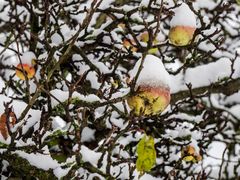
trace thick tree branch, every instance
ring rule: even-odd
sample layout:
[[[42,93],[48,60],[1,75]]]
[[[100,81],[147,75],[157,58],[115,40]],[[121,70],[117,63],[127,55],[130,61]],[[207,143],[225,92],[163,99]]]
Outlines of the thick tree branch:
[[[226,95],[230,95],[240,90],[240,78],[239,78],[232,80],[223,84],[213,84],[210,86],[205,86],[197,88],[192,89],[192,95],[203,95],[205,96],[210,94],[211,93],[221,93]],[[190,96],[190,91],[188,90],[184,90],[176,93],[172,94],[171,104],[173,104],[180,100],[184,99]]]

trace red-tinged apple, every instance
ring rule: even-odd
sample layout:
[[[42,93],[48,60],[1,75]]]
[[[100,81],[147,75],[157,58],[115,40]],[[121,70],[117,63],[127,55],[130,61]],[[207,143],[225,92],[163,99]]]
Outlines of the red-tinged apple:
[[[21,64],[19,63],[16,68],[16,76],[20,78],[21,80],[25,80],[26,79],[25,76],[25,74],[27,78],[30,79],[34,77],[35,73],[35,69],[34,64],[35,66],[35,62],[33,59],[31,64]]]
[[[194,13],[186,3],[182,3],[174,9],[174,15],[171,20],[170,23],[169,39],[172,44],[176,46],[185,46],[189,44],[190,44],[193,39],[194,35],[197,25],[196,17]]]
[[[137,77],[134,90],[127,99],[128,104],[133,113],[137,116],[144,116],[155,115],[160,113],[169,105],[170,101],[170,77],[161,59],[153,55],[149,54],[144,57],[144,59],[140,58],[136,63],[133,69],[129,73],[131,81],[132,80]]]
[[[157,87],[143,86],[139,86],[138,90],[132,95],[127,99],[128,104],[133,113],[137,116],[143,115],[146,116],[151,115],[155,115],[160,113],[169,105],[170,101],[170,92],[169,88],[163,87]]]
[[[36,72],[36,57],[34,53],[30,51],[26,51],[28,52],[24,52],[19,58],[20,58],[20,62],[19,60],[18,63],[16,67],[16,76],[20,78],[22,80],[30,79],[33,78]]]

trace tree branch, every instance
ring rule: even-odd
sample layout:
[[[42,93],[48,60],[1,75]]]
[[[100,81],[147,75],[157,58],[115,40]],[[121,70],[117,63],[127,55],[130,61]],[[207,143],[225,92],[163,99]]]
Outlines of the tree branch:
[[[211,93],[221,93],[226,95],[230,95],[235,93],[240,90],[240,78],[239,78],[232,80],[222,84],[213,84],[210,86],[205,86],[197,88],[192,89],[192,94],[195,95],[201,95],[206,96],[210,94]],[[171,104],[173,104],[180,100],[184,99],[190,96],[190,91],[188,90],[184,90],[176,93],[172,94]]]

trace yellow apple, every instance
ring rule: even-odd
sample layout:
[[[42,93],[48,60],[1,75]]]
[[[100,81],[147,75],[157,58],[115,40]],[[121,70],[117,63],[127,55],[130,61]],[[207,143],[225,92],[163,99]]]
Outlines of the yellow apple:
[[[189,44],[192,40],[194,33],[196,29],[196,28],[188,26],[174,26],[176,27],[172,27],[169,32],[169,37],[168,35],[171,44],[175,45],[176,46],[185,46]]]
[[[23,80],[25,80],[25,77],[23,71],[24,71],[28,79],[29,79],[33,78],[35,74],[35,69],[33,64],[32,66],[28,64],[18,64],[16,70],[16,76]]]
[[[130,41],[126,39],[123,40],[123,45],[126,49],[130,49],[133,52],[137,52],[138,49],[135,47],[136,45],[135,41],[132,38]],[[138,37],[139,41],[142,42],[148,43],[149,39],[149,35],[148,32],[145,32],[143,33],[139,36]],[[158,52],[158,48],[152,48],[150,49],[149,49],[148,53],[150,54],[154,54]],[[153,40],[153,45],[155,45],[159,42],[156,40],[157,39]]]
[[[140,39],[142,42],[148,43],[149,39],[149,35],[148,32],[145,32],[141,34]],[[157,53],[158,52],[158,48],[152,48],[150,49],[149,49],[148,53],[153,54]],[[156,45],[158,43],[157,39],[154,39],[153,41],[153,45]]]
[[[170,92],[169,88],[161,87],[154,87],[144,86],[140,86],[138,90],[134,94],[127,98],[127,101],[130,108],[136,116],[145,115],[143,116],[154,115],[161,113],[169,104],[170,102]]]

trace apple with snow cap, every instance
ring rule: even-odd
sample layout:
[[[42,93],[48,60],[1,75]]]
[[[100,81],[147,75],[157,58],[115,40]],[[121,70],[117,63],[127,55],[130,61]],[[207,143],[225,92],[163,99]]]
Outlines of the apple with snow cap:
[[[170,101],[169,75],[164,66],[161,59],[153,55],[147,55],[144,60],[141,70],[136,82],[135,91],[127,98],[127,102],[129,106],[133,113],[137,116],[144,116],[155,115],[160,113],[169,105]],[[135,78],[139,70],[142,59],[140,59],[136,64],[130,74],[131,79]]]
[[[184,46],[188,45],[192,41],[194,33],[196,29],[196,19],[195,15],[191,10],[187,4],[183,3],[181,5],[174,10],[174,15],[170,22],[170,27],[169,36],[170,43],[176,46]]]
[[[36,61],[35,63],[36,58],[35,54],[32,52],[25,52],[20,58],[21,60],[16,67],[16,76],[20,78],[21,80],[25,80],[25,76],[26,77],[29,79],[33,78],[35,74],[35,69]]]

